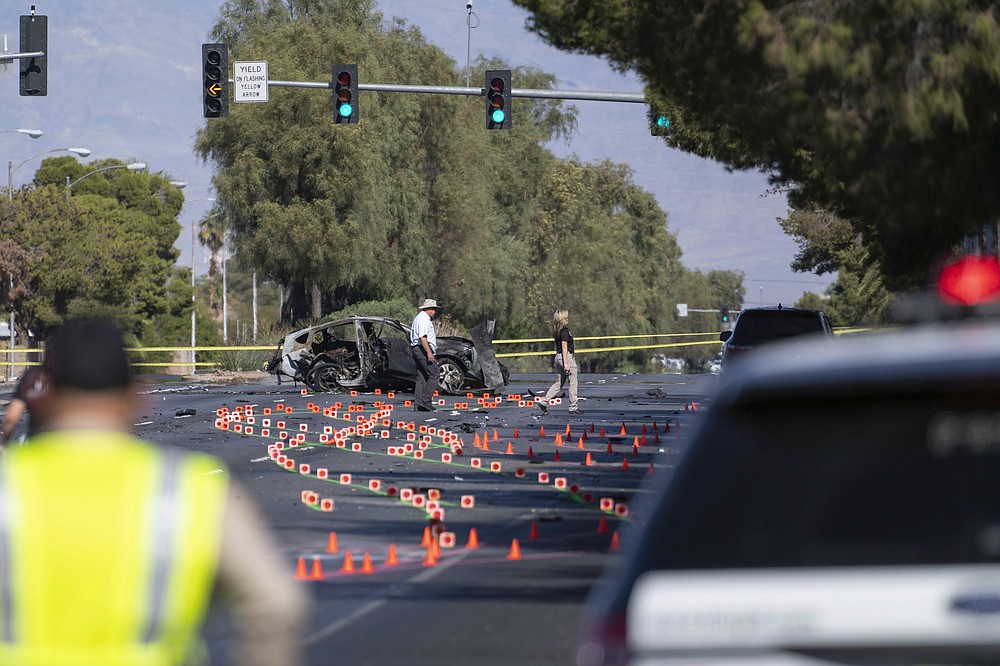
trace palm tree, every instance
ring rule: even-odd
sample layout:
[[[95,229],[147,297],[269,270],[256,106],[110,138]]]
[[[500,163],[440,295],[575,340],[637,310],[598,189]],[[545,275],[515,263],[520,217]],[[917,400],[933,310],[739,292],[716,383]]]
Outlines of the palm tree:
[[[212,211],[198,223],[200,244],[207,248],[210,253],[209,276],[209,309],[214,317],[218,318],[218,308],[216,302],[216,279],[219,262],[219,255],[224,246],[226,229],[225,220],[221,215],[221,211]]]

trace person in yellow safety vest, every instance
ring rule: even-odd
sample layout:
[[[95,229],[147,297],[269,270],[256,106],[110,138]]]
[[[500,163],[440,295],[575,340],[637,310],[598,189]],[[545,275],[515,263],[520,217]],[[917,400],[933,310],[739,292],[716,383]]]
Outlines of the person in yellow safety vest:
[[[45,430],[0,460],[0,665],[169,666],[206,660],[199,635],[215,584],[233,600],[232,615],[239,634],[235,664],[288,666],[299,661],[297,630],[305,614],[306,601],[289,572],[279,565],[280,558],[258,514],[233,487],[221,462],[205,454],[168,450],[128,435],[136,396],[131,389],[131,373],[120,331],[104,321],[71,321],[47,340],[45,365],[49,378]]]

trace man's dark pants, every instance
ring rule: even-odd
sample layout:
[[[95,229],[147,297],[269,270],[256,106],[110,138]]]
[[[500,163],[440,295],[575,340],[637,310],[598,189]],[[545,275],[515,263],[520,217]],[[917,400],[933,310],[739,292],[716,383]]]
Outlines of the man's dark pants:
[[[419,409],[432,409],[433,395],[438,386],[439,376],[439,367],[437,362],[429,363],[422,346],[411,347],[411,353],[416,366],[416,381],[414,391],[414,406]]]

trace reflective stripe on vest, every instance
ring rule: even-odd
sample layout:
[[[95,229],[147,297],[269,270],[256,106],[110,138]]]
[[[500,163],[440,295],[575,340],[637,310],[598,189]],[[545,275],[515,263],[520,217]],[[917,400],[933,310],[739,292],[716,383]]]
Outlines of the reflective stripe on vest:
[[[0,625],[0,664],[141,664],[157,666],[181,663],[195,644],[214,582],[227,483],[218,460],[201,454],[169,452],[122,434],[73,432],[44,434],[11,451],[0,466]]]

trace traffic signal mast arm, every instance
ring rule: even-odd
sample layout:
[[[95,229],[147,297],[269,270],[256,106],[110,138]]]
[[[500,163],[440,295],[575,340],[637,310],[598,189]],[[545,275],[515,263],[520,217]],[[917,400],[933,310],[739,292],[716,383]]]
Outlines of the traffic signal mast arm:
[[[27,59],[39,57],[43,57],[46,55],[44,51],[39,51],[33,52],[7,54],[0,54],[0,62],[6,62],[21,59]]]
[[[510,92],[512,97],[590,101],[646,103],[647,101],[642,93],[630,93],[595,91],[550,90],[544,89],[522,89],[512,88]],[[356,84],[359,91],[461,95],[470,96],[486,96],[486,87],[468,87],[360,83]],[[267,85],[279,87],[331,89],[333,82],[304,82],[269,80]]]

